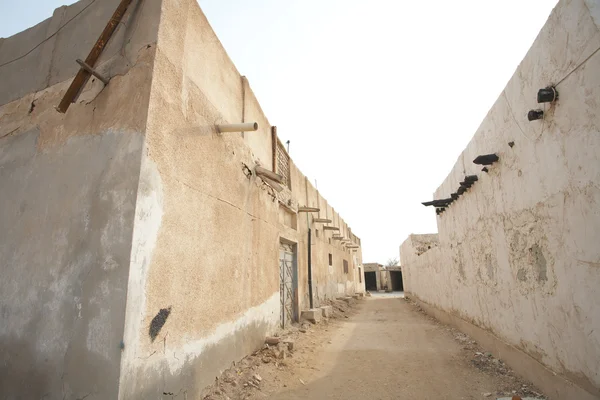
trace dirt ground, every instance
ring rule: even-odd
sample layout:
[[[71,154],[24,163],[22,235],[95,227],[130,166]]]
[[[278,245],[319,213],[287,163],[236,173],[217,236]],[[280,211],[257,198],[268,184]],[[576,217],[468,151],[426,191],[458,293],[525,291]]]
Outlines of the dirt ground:
[[[235,364],[218,379],[213,386],[206,389],[203,400],[248,399],[416,399],[493,399],[515,395],[543,398],[539,391],[530,384],[519,379],[504,363],[482,349],[469,337],[427,316],[413,303],[405,299],[386,296],[373,296],[362,300],[334,301],[335,316],[314,326],[306,323],[281,333],[281,343],[275,346],[268,346]],[[291,346],[283,341],[294,341]]]

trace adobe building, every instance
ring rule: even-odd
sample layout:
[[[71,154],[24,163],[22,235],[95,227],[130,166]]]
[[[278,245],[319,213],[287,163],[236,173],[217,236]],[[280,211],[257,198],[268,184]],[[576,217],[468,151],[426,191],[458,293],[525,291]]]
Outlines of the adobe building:
[[[420,302],[423,308],[443,321],[451,323],[471,336],[553,399],[600,399],[600,52],[600,0],[560,0],[523,60],[446,178],[435,192],[432,201],[425,202],[437,209],[438,234],[410,236],[401,246],[400,253],[407,293]]]
[[[364,273],[365,289],[372,292],[383,291],[404,291],[401,266],[387,266],[377,263],[363,263]]]
[[[265,336],[297,320],[301,311],[322,305],[329,299],[364,292],[360,239],[293,163],[263,112],[248,83],[233,65],[195,0],[132,0],[95,65],[93,77],[77,60],[86,58],[117,7],[119,0],[83,1],[55,10],[52,17],[12,37],[0,39],[0,302],[0,386],[4,397],[35,399],[160,399],[164,393],[184,393],[192,399],[224,369],[262,345]],[[57,112],[77,73],[89,77],[65,112]]]

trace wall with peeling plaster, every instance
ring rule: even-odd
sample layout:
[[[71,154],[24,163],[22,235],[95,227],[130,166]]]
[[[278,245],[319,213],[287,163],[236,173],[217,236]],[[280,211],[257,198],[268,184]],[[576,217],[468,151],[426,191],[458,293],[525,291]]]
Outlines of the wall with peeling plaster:
[[[0,386],[3,398],[52,399],[117,399],[133,225],[140,165],[149,100],[156,33],[152,28],[158,25],[157,1],[133,2],[103,57],[100,67],[111,79],[108,86],[91,79],[76,103],[63,115],[55,110],[77,69],[74,58],[84,58],[119,2],[111,0],[96,3],[37,50],[13,64],[0,68],[0,273]],[[82,2],[56,10],[53,17],[26,31],[0,41],[0,64],[23,53],[51,34],[61,22],[71,17],[87,3]]]
[[[438,216],[439,246],[418,255],[413,235],[402,245],[401,255],[407,290],[426,302],[463,318],[494,333],[501,339],[519,348],[552,370],[595,396],[600,396],[600,233],[600,66],[600,52],[595,53],[581,68],[573,69],[600,47],[600,1],[573,0],[559,2],[528,53],[446,179],[434,194],[435,199],[446,198],[455,192],[465,175],[478,175],[479,180],[444,212]],[[537,105],[536,98],[537,90],[556,83],[575,70],[558,85],[559,99],[555,104]],[[490,166],[488,174],[472,162],[479,154],[497,153],[499,161]],[[529,122],[526,117],[528,110],[538,108],[545,109],[545,119]]]
[[[120,398],[159,398],[166,392],[194,398],[225,368],[263,345],[265,336],[278,330],[280,322],[279,247],[282,240],[297,245],[298,291],[296,299],[299,310],[309,308],[307,264],[307,233],[315,217],[330,218],[344,236],[351,234],[347,225],[291,162],[291,188],[278,194],[253,172],[256,164],[273,170],[273,139],[271,127],[246,79],[238,73],[195,0],[164,1],[162,5],[139,187],[134,227],[124,340],[126,344],[121,365]],[[330,240],[332,235],[319,226],[313,236],[313,285],[315,306],[329,299],[365,290],[358,280],[356,267],[360,262],[360,251],[353,252]],[[258,121],[259,130],[254,132],[218,134],[215,124]],[[161,310],[171,309],[154,340],[148,330]],[[299,205],[320,207],[320,213],[296,213]],[[328,266],[328,252],[334,255],[334,266]],[[343,259],[349,262],[349,273],[343,273]]]
[[[362,255],[331,240],[332,231],[323,231],[313,218],[330,218],[341,234],[361,244],[344,221],[290,161],[291,187],[279,194],[253,173],[256,164],[272,169],[274,135],[246,79],[238,74],[195,1],[150,0],[133,2],[96,68],[111,79],[107,87],[92,78],[65,115],[54,111],[78,68],[73,60],[85,57],[118,1],[112,0],[93,4],[53,37],[52,33],[89,3],[81,2],[56,10],[53,17],[22,33],[0,41],[0,65],[49,37],[38,49],[18,61],[1,68],[0,99],[0,185],[3,189],[0,207],[0,238],[2,323],[0,327],[0,387],[9,398],[161,398],[165,392],[194,397],[225,368],[262,345],[265,335],[279,329],[279,242],[295,243],[297,250],[298,288],[295,300],[298,310],[309,308],[307,261],[309,225],[313,229],[312,252],[314,303],[317,307],[327,300],[365,290],[357,275]],[[257,132],[217,134],[215,124],[256,120],[261,128]],[[319,213],[297,213],[299,205],[319,207]],[[332,253],[334,263],[330,267],[327,254]],[[343,271],[343,261],[348,260],[348,273]]]

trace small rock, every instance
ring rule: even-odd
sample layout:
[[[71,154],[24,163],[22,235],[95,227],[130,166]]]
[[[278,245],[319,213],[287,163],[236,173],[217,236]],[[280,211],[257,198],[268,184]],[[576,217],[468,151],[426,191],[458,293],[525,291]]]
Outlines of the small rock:
[[[483,356],[483,353],[481,352],[476,352],[475,355],[478,356]]]
[[[289,351],[293,351],[294,349],[294,341],[290,339],[284,341],[284,344],[286,344]]]
[[[259,382],[263,381],[262,380],[262,377],[258,374],[256,374],[252,377]]]
[[[489,392],[487,393],[482,394],[485,396],[483,397],[489,397],[493,394]]]
[[[235,387],[238,385],[237,381],[233,380],[232,382],[231,380],[231,385]]]
[[[219,391],[218,389],[214,391],[215,396],[216,395],[220,395],[221,394],[220,389]]]
[[[265,342],[266,344],[271,345],[275,345],[279,344],[280,340],[280,338],[278,337],[266,337]]]
[[[300,383],[304,385],[306,385],[306,383],[301,379],[299,379]]]
[[[302,328],[301,328],[298,330],[302,333],[306,333],[307,332],[306,329]]]
[[[270,362],[272,360],[268,357],[263,357],[262,360],[264,364],[265,362],[265,364]]]

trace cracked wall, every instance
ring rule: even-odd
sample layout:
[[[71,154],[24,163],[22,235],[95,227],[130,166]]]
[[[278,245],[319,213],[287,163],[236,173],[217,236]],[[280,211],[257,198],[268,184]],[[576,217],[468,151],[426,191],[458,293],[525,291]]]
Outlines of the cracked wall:
[[[576,0],[559,2],[524,59],[446,179],[434,195],[435,199],[450,197],[466,175],[476,174],[480,179],[443,213],[437,217],[440,246],[418,256],[410,238],[400,247],[407,291],[429,303],[488,330],[503,340],[521,349],[552,370],[594,396],[600,396],[600,267],[600,116],[598,102],[600,95],[600,53],[596,53],[582,66],[573,70],[600,47],[598,18],[600,7],[599,1]],[[557,87],[559,99],[555,104],[537,105],[536,98],[537,90],[556,83],[569,74]],[[471,161],[479,155],[497,153],[499,161],[490,166],[487,174]],[[527,110],[545,108],[545,119],[529,122],[526,117]]]
[[[56,10],[53,17],[22,33],[0,41],[0,63],[18,56],[41,40],[50,39],[24,58],[1,68],[0,99],[0,183],[3,189],[0,222],[9,228],[0,233],[0,253],[2,261],[0,346],[2,358],[0,382],[6,398],[155,398],[196,395],[226,367],[263,345],[264,337],[279,327],[279,242],[297,244],[298,289],[295,300],[299,309],[308,308],[307,237],[309,225],[313,228],[312,256],[314,300],[316,307],[328,299],[365,290],[357,275],[362,255],[331,239],[335,231],[324,231],[314,218],[330,218],[341,234],[361,244],[350,228],[290,161],[291,189],[281,196],[252,172],[257,164],[272,170],[273,138],[270,125],[247,82],[235,69],[195,1],[134,1],[96,67],[111,80],[107,86],[92,78],[65,115],[54,110],[78,69],[75,58],[84,58],[119,1],[112,0],[98,3],[79,2]],[[256,120],[261,125],[258,132],[217,134],[215,124]],[[321,208],[320,213],[298,214],[298,204]],[[82,10],[81,14],[52,37],[59,26]],[[335,264],[329,267],[327,253],[332,253]],[[348,272],[343,271],[343,260],[348,261]]]
[[[95,3],[56,36],[16,63],[0,68],[0,226],[0,296],[1,312],[0,335],[0,386],[4,399],[104,399],[117,397],[134,212],[150,89],[151,68],[156,38],[151,32],[158,22],[152,19],[157,1],[133,2],[99,66],[111,79],[107,87],[90,80],[76,104],[63,115],[55,110],[77,69],[74,58],[84,58],[116,7],[118,0]],[[55,10],[54,17],[24,32],[0,41],[0,63],[25,51],[52,33],[59,23],[71,17],[87,3],[82,2]]]
[[[281,240],[297,245],[298,287],[297,302],[300,309],[308,308],[307,245],[308,227],[316,217],[331,218],[344,235],[351,235],[348,226],[307,180],[294,164],[290,163],[291,191],[280,197],[253,172],[256,164],[272,170],[273,142],[271,127],[247,81],[235,68],[196,2],[164,0],[162,5],[138,195],[134,227],[124,340],[125,346],[121,367],[120,398],[194,398],[227,367],[263,345],[265,336],[278,330],[280,317],[279,248]],[[325,233],[319,224],[319,237],[313,230],[313,273],[315,306],[327,299],[360,291],[356,266],[360,261],[360,251],[352,252],[335,242],[330,244],[332,232]],[[215,124],[258,121],[258,132],[217,134]],[[170,309],[169,316],[153,339],[149,334],[152,322],[161,309]],[[320,213],[297,213],[298,205],[321,207]],[[327,252],[335,255],[335,268],[328,267]],[[341,267],[344,258],[350,263],[347,275]]]

